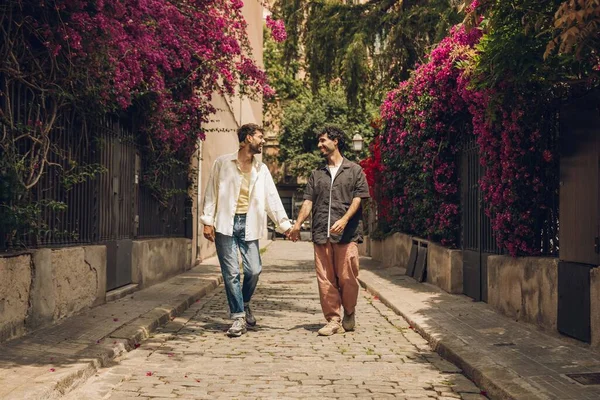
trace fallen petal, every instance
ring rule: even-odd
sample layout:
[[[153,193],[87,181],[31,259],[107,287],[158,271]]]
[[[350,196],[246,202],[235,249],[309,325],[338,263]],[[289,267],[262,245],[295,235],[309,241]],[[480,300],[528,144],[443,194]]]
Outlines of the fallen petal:
[[[146,376],[151,376],[154,374],[150,371],[148,371],[147,373],[146,371]]]
[[[50,368],[49,371],[51,372],[55,372],[55,368]]]

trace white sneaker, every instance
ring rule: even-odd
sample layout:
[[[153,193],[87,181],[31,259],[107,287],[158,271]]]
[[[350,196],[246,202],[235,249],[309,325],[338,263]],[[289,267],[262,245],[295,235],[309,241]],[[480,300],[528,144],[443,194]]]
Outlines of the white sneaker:
[[[244,316],[239,318],[235,319],[231,327],[227,330],[227,335],[231,337],[239,337],[243,334],[247,332],[246,323]]]
[[[318,331],[318,335],[321,336],[330,336],[337,333],[345,333],[344,329],[341,324],[338,320],[332,319],[323,327]]]

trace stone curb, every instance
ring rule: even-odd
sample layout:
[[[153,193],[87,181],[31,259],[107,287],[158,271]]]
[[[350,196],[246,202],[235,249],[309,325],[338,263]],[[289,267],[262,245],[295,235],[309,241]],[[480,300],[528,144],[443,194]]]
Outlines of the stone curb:
[[[126,341],[126,351],[129,351],[148,338],[150,333],[154,332],[157,328],[167,323],[173,318],[181,314],[193,304],[222,283],[222,275],[215,278],[208,278],[200,289],[192,292],[183,293],[172,299],[164,306],[155,308],[118,329],[108,336],[109,339],[121,339]]]
[[[151,333],[185,311],[193,304],[219,286],[222,282],[222,275],[212,277],[208,276],[204,278],[199,289],[185,292],[170,300],[163,306],[154,308],[132,321],[118,328],[103,340],[111,343],[98,346],[91,346],[80,353],[82,360],[57,377],[55,374],[53,380],[32,391],[11,393],[11,398],[34,399],[58,399],[83,383],[101,368],[106,366],[118,356],[133,349],[137,348],[139,344],[148,338]]]
[[[207,276],[199,290],[190,291],[182,293],[163,306],[154,308],[143,315],[118,328],[105,338],[112,344],[90,347],[80,353],[83,357],[81,362],[72,366],[70,371],[65,371],[57,380],[55,375],[51,387],[45,386],[26,393],[15,393],[19,399],[35,400],[40,399],[56,399],[60,398],[83,383],[92,376],[101,368],[107,365],[120,355],[134,349],[159,327],[169,322],[172,318],[181,314],[197,301],[222,284],[223,280],[221,273],[213,277]],[[260,246],[261,250],[268,248],[273,240],[263,240]]]
[[[517,375],[499,367],[491,360],[482,357],[481,353],[469,348],[467,344],[456,338],[447,338],[441,339],[432,334],[417,320],[413,314],[402,310],[378,290],[374,284],[363,277],[359,276],[360,285],[371,294],[378,297],[380,301],[406,320],[414,330],[426,339],[434,351],[463,370],[464,374],[484,390],[489,398],[495,400],[510,400],[514,399],[525,400],[538,400],[543,399],[515,382],[521,380]]]

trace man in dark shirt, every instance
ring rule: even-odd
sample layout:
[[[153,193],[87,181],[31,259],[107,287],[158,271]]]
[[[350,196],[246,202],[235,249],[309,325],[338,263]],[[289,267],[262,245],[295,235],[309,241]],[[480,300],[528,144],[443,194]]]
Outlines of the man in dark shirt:
[[[312,236],[314,244],[316,271],[321,305],[327,324],[318,331],[319,335],[326,336],[353,330],[355,326],[355,311],[359,290],[358,276],[359,266],[358,243],[362,243],[362,199],[370,197],[367,181],[361,167],[343,157],[341,153],[345,146],[345,134],[339,127],[327,126],[318,134],[318,146],[322,154],[326,159],[326,164],[312,172],[304,192],[304,201],[295,224],[290,234],[290,238],[295,241],[299,238],[300,227],[312,210]],[[341,314],[341,305],[344,310],[343,320]]]

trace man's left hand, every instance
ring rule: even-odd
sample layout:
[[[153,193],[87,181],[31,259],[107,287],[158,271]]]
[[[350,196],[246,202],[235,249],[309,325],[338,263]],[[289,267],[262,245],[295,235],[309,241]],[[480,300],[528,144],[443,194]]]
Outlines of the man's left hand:
[[[346,219],[342,218],[334,223],[330,230],[330,233],[338,235],[342,234],[346,226],[348,221]]]

